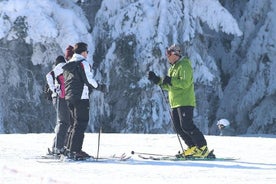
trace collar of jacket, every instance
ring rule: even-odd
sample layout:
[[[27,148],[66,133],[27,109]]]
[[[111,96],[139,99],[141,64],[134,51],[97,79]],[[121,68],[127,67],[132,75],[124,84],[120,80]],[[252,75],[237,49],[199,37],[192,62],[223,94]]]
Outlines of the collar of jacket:
[[[78,61],[82,60],[86,60],[85,57],[81,56],[83,55],[77,54],[75,53],[69,61],[70,62]]]

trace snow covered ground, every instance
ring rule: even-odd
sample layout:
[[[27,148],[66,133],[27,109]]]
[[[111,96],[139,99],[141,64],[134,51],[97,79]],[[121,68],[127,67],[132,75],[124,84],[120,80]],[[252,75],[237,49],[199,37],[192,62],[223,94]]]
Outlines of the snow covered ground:
[[[87,163],[83,162],[65,163],[39,163],[34,157],[46,154],[46,150],[50,145],[54,134],[0,134],[0,184],[27,183],[62,183],[66,184],[81,183],[95,183],[99,184],[104,183],[111,184],[118,183],[122,184],[126,183],[131,184],[136,183],[143,184],[147,183],[168,184],[190,183],[219,184],[276,184],[276,136],[252,136],[234,137],[206,136],[210,148],[215,149],[216,157],[237,157],[241,159],[234,161],[184,161],[180,162],[164,161],[151,161],[139,159],[135,154],[131,160],[123,162],[99,162]],[[181,149],[176,135],[171,134],[103,134],[101,136],[100,156],[108,156],[114,154],[126,153],[130,155],[130,151],[175,154]],[[86,134],[83,150],[91,154],[96,155],[98,134]]]

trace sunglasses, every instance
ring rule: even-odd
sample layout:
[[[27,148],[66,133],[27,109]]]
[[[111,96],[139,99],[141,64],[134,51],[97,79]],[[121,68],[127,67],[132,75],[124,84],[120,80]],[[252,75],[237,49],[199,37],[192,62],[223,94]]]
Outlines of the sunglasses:
[[[166,54],[168,57],[172,55],[174,51],[175,50],[169,50],[167,47],[166,49]]]

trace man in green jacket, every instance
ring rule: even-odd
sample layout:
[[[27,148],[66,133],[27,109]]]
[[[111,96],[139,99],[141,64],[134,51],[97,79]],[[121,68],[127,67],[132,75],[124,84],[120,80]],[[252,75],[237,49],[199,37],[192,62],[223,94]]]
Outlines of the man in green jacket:
[[[171,66],[168,71],[167,76],[163,79],[158,76],[151,70],[148,74],[148,79],[152,81],[163,89],[168,91],[169,102],[172,110],[172,118],[175,130],[180,136],[188,147],[181,155],[185,157],[192,157],[203,158],[208,157],[209,153],[206,140],[204,136],[200,130],[196,126],[193,121],[193,111],[196,104],[194,89],[193,72],[190,60],[181,56],[180,47],[174,44],[166,50],[166,55]]]

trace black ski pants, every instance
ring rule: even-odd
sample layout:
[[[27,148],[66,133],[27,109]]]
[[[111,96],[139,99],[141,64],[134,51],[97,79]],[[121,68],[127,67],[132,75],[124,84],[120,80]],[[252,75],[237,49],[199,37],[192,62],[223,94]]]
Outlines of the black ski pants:
[[[82,149],[82,147],[84,139],[84,134],[88,124],[89,118],[89,100],[88,99],[83,100],[79,100],[71,104],[68,100],[67,103],[70,113],[70,126],[68,130],[68,135],[66,148],[71,152],[80,152]]]
[[[67,133],[69,126],[70,117],[70,113],[65,100],[66,99],[58,97],[58,101],[57,98],[55,98],[53,100],[53,104],[56,110],[57,116],[57,120],[55,128],[55,133],[56,135],[54,139],[53,146],[53,151],[54,149],[54,148],[59,149],[60,149],[64,148],[66,140]]]
[[[172,110],[172,114],[173,122],[175,130],[180,136],[188,147],[196,146],[200,148],[201,147],[205,145],[207,145],[206,139],[205,139],[203,134],[202,133],[196,126],[193,121],[193,113],[194,107],[190,106],[181,106],[183,107],[173,108]]]

